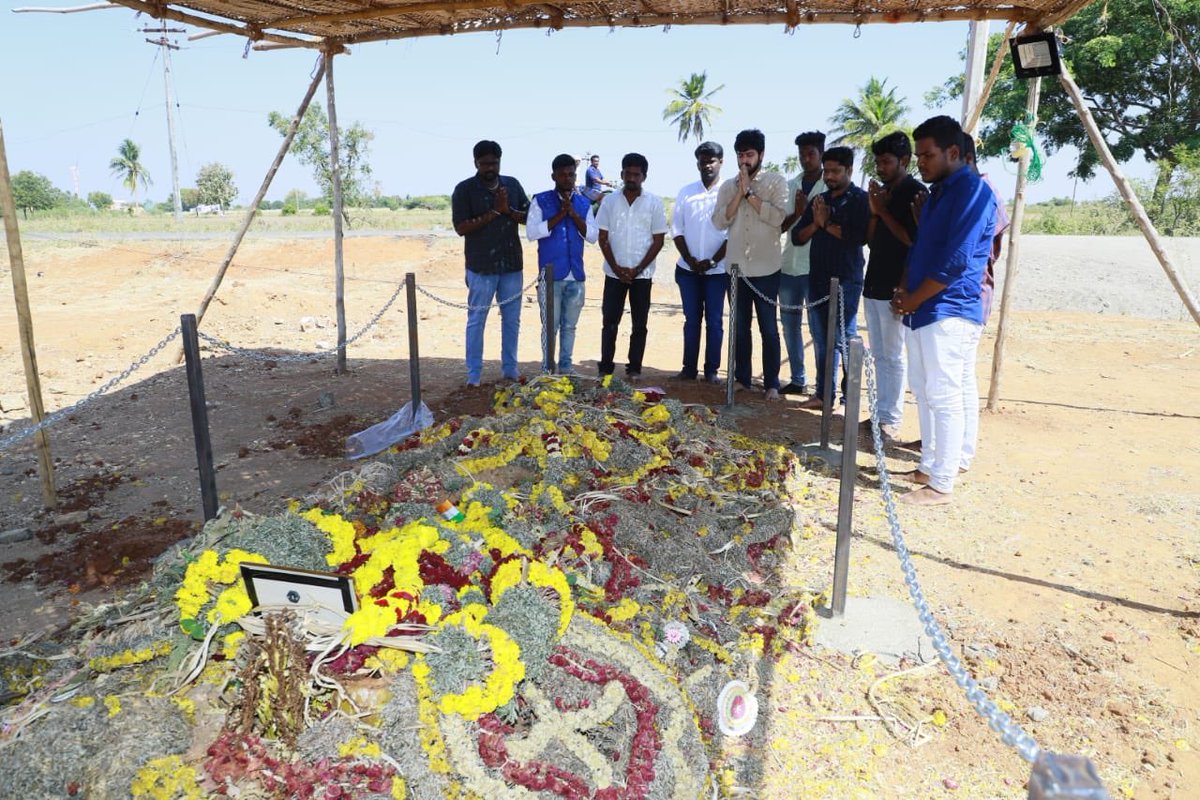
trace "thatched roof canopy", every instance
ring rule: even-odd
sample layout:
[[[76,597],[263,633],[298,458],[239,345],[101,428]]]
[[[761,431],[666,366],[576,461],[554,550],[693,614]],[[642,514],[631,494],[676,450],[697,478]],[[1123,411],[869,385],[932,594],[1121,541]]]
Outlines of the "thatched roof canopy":
[[[981,19],[1004,19],[1046,27],[1063,21],[1093,0],[804,0],[733,2],[726,0],[612,0],[608,2],[549,2],[542,0],[305,0],[296,3],[285,0],[110,0],[148,14],[278,45],[333,49],[346,44],[423,36],[528,28],[557,30],[572,27],[650,27],[680,25],[768,24],[786,26],[825,22],[857,24]]]

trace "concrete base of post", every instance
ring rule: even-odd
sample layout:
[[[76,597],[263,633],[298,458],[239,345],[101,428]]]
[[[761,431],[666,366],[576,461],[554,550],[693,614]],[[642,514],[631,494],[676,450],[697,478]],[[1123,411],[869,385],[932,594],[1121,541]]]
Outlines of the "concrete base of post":
[[[913,605],[909,601],[883,597],[850,597],[846,599],[845,614],[834,618],[829,607],[817,609],[820,618],[813,637],[813,643],[845,654],[874,653],[884,664],[895,665],[903,656],[918,663],[938,659],[931,641],[925,633]]]

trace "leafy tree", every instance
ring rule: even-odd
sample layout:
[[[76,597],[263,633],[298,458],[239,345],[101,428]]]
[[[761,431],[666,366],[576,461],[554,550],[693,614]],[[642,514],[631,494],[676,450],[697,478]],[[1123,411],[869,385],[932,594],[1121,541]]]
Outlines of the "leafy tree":
[[[190,211],[200,204],[200,192],[197,188],[191,187],[185,187],[180,189],[181,206],[183,211]]]
[[[1124,162],[1138,152],[1158,168],[1149,211],[1162,215],[1173,175],[1181,162],[1178,153],[1200,151],[1200,16],[1200,4],[1192,0],[1109,0],[1086,7],[1061,26],[1067,41],[1062,55],[1117,160]],[[1100,161],[1068,97],[1056,80],[1043,79],[1040,99],[1038,134],[1049,153],[1068,145],[1080,149],[1072,174],[1086,180],[1093,176]],[[1014,76],[1010,58],[1006,59],[982,115],[980,151],[985,157],[1002,153],[1008,149],[1012,125],[1024,117],[1028,84]],[[962,75],[958,75],[925,97],[932,105],[962,96]],[[1008,47],[999,34],[989,40],[989,60],[999,46]]]
[[[217,162],[212,162],[201,167],[197,175],[196,182],[198,193],[196,204],[213,205],[219,205],[223,208],[228,208],[238,193],[233,180],[232,172],[225,166]]]
[[[87,195],[87,202],[96,209],[100,211],[106,210],[112,207],[113,203],[113,199],[109,194],[98,191],[93,191]]]
[[[677,127],[678,138],[680,142],[686,141],[690,134],[698,143],[703,140],[706,126],[711,126],[711,116],[721,113],[721,109],[707,101],[725,86],[721,85],[710,91],[706,91],[707,72],[693,73],[687,78],[680,80],[678,86],[668,89],[667,93],[673,97],[663,111],[663,119],[668,120]]]
[[[290,149],[291,153],[303,164],[312,169],[314,179],[322,193],[322,197],[331,205],[333,201],[332,178],[329,144],[329,123],[325,112],[320,106],[310,105],[301,121]],[[367,159],[374,134],[355,121],[347,128],[339,128],[339,150],[343,199],[346,206],[363,205],[367,199],[371,169]],[[271,111],[268,119],[270,126],[282,136],[286,136],[292,116]]]
[[[872,75],[861,89],[856,99],[844,98],[830,120],[833,126],[831,133],[835,134],[831,144],[851,146],[864,152],[870,152],[871,144],[882,136],[897,130],[908,130],[904,118],[909,110],[906,99],[897,97],[895,87],[888,88],[886,79],[881,81]]]
[[[139,184],[143,188],[148,188],[152,181],[148,172],[140,161],[140,147],[129,138],[122,140],[118,148],[118,155],[110,161],[110,169],[113,175],[121,179],[123,185],[129,189],[135,199]]]
[[[15,206],[22,210],[23,216],[27,220],[30,211],[51,209],[60,203],[62,194],[51,182],[46,176],[26,170],[12,176],[11,185]]]

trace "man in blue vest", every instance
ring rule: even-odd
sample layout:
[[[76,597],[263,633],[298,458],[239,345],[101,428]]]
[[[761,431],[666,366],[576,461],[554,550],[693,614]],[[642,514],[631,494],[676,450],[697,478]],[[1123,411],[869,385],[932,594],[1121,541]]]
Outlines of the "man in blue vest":
[[[560,375],[573,373],[573,348],[577,323],[585,300],[585,280],[583,254],[586,242],[596,243],[598,233],[594,215],[590,213],[591,202],[576,190],[576,159],[569,154],[559,154],[552,162],[554,189],[536,194],[530,206],[526,226],[527,239],[538,242],[538,269],[553,273],[553,309],[554,331],[547,331],[543,345],[542,368],[544,372],[557,371]],[[557,370],[549,361],[548,346],[557,332],[558,338]],[[544,309],[546,301],[544,285],[539,284],[539,299]]]

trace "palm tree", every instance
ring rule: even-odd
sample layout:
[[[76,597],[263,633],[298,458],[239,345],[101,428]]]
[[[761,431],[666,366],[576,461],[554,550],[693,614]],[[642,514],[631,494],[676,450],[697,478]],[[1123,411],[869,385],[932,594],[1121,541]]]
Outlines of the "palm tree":
[[[905,98],[897,98],[895,87],[887,88],[887,80],[880,81],[872,76],[860,90],[857,100],[844,99],[830,120],[834,127],[832,133],[837,134],[831,143],[838,145],[848,145],[868,153],[873,142],[882,136],[893,131],[907,129],[903,119],[909,110]]]
[[[135,198],[139,184],[144,188],[148,188],[152,181],[147,170],[140,161],[140,147],[130,139],[125,138],[118,147],[118,155],[110,161],[110,170],[114,176],[121,178],[122,184],[127,187]]]
[[[711,125],[711,115],[720,113],[721,109],[707,102],[714,94],[722,89],[723,85],[706,92],[706,71],[698,74],[694,73],[687,78],[680,80],[678,86],[667,90],[673,98],[663,111],[663,119],[678,127],[678,141],[685,141],[690,134],[698,142],[703,140],[705,127]]]

